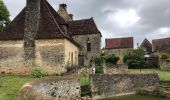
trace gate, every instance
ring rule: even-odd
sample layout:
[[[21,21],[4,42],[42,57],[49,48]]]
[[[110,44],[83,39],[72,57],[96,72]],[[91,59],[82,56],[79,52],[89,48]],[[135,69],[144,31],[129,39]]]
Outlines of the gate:
[[[78,65],[80,66],[84,66],[84,55],[79,55],[78,58]]]

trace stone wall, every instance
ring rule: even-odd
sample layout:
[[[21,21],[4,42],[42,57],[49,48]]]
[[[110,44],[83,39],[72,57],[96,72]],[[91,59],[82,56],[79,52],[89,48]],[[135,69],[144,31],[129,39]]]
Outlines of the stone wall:
[[[64,68],[68,62],[68,58],[70,58],[70,52],[73,52],[73,65],[77,65],[78,63],[78,55],[79,51],[78,47],[73,44],[67,40],[65,39],[47,39],[45,40],[37,40],[35,41],[36,47],[36,54],[35,52],[36,60],[35,58],[36,67],[40,66],[41,67],[57,67],[59,68],[58,71],[65,72],[65,68]],[[10,41],[0,41],[0,66],[5,67],[24,67],[25,63],[24,62],[24,50],[23,46],[24,42],[23,40],[12,40]],[[71,59],[69,62],[70,63]]]
[[[91,82],[91,86],[93,97],[94,98],[101,98],[110,97],[118,95],[123,95],[131,93],[135,93],[136,89],[144,87],[157,86],[159,82],[158,74],[154,73],[156,74],[152,73],[154,74],[120,74],[104,75],[105,74],[99,75],[92,75]]]
[[[119,64],[115,65],[109,64],[105,64],[105,66],[103,66],[104,75],[105,74],[114,74],[123,73],[127,73],[128,71],[128,66],[125,64]]]
[[[128,48],[126,49],[105,49],[105,53],[108,54],[114,54],[120,58],[118,62],[118,64],[125,64],[123,62],[123,58],[126,54],[131,53],[133,49],[132,48]]]
[[[19,67],[23,66],[24,59],[23,58],[24,51],[23,46],[23,41],[0,41],[0,66],[10,67],[12,66],[14,67],[19,66]]]
[[[92,34],[90,35],[79,35],[73,36],[74,40],[76,40],[78,43],[82,45],[82,49],[80,50],[80,54],[84,55],[85,56],[84,59],[84,64],[85,66],[89,66],[90,64],[90,60],[92,57],[96,57],[95,56],[100,54],[101,42],[101,38],[100,34]],[[90,43],[91,43],[91,51],[87,51],[87,42]]]
[[[81,92],[80,83],[78,76],[74,76],[75,75],[71,76],[67,76],[55,77],[50,77],[39,79],[35,81],[25,84],[21,89],[20,93],[20,97],[19,100],[81,100],[81,95],[80,97]]]
[[[166,68],[170,68],[170,61],[164,60],[160,60],[160,68],[163,68],[161,69]]]

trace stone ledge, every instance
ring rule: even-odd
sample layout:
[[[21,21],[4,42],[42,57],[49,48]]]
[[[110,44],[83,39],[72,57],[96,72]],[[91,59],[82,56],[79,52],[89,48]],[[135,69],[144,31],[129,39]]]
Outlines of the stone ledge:
[[[21,89],[19,95],[19,100],[64,100],[79,100],[81,98],[80,94],[81,89],[80,88],[80,83],[79,79],[77,75],[71,75],[69,76],[64,76],[48,77],[39,79],[25,84]]]

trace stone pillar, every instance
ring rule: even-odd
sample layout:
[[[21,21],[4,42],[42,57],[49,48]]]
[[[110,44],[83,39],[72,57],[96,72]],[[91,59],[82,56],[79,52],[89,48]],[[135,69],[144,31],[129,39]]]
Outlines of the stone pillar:
[[[29,66],[31,67],[35,66],[35,47],[36,49],[35,41],[35,37],[38,29],[40,16],[40,6],[41,0],[27,0],[25,15],[25,22],[24,37],[24,54],[25,66]]]

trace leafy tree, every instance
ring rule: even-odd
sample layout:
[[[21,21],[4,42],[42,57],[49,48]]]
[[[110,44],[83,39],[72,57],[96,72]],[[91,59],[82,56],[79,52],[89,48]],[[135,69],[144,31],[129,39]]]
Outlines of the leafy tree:
[[[133,52],[128,54],[124,56],[123,60],[125,64],[126,63],[129,67],[130,68],[140,68],[138,69],[144,68],[144,67],[146,63],[144,57],[144,55],[145,53],[143,49],[139,48],[140,49],[133,50]]]
[[[167,53],[162,52],[161,54],[160,52],[160,57],[163,61],[164,60],[170,61],[170,55]]]
[[[3,2],[4,1],[0,0],[0,31],[2,31],[5,26],[10,22],[9,16],[10,16],[9,12],[7,8]]]
[[[116,54],[108,54],[110,55],[106,55],[105,58],[106,63],[112,64],[116,64],[119,59],[120,58],[114,55]]]

